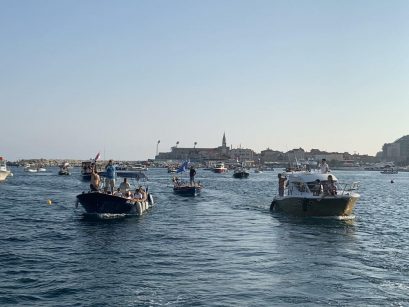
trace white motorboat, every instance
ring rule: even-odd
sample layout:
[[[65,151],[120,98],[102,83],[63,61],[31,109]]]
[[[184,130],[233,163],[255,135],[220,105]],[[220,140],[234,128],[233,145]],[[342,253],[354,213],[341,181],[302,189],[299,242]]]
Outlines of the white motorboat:
[[[5,159],[2,157],[0,157],[0,181],[5,181],[8,176],[12,176],[13,175],[9,169],[7,168],[7,164]]]
[[[287,180],[283,195],[277,195],[272,202],[270,208],[271,210],[297,216],[335,216],[340,217],[351,216],[356,203],[360,196],[356,191],[359,186],[359,182],[355,182],[347,184],[340,184],[334,174],[330,173],[325,173],[302,171],[283,173]]]
[[[227,172],[228,169],[225,166],[223,162],[219,162],[217,163],[216,163],[214,167],[212,169],[213,172],[216,173],[222,173]]]

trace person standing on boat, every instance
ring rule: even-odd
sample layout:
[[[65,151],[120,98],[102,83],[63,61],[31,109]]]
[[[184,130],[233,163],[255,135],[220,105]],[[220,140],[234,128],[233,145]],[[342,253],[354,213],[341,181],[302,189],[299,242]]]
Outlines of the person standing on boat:
[[[285,185],[286,183],[287,178],[280,173],[278,175],[278,182],[279,192],[279,196],[284,196]]]
[[[321,162],[319,166],[321,173],[326,174],[324,173],[328,173],[330,172],[329,167],[327,163],[325,158],[324,157],[321,161]]]
[[[98,191],[99,189],[100,181],[100,177],[96,169],[96,165],[94,165],[91,169],[91,175],[90,190],[93,191]]]
[[[113,194],[115,185],[116,172],[115,167],[113,164],[113,160],[109,160],[109,161],[106,167],[105,168],[106,172],[105,187],[106,189],[110,189],[111,193],[112,194]]]
[[[193,166],[191,166],[190,171],[190,185],[193,185],[195,183],[194,178],[196,174],[196,172]]]

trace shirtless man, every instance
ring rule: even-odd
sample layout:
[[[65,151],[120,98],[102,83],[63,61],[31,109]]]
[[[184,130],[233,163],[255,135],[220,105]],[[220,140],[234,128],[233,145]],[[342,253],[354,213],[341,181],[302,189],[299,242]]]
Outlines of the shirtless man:
[[[93,191],[97,191],[99,190],[100,180],[100,176],[98,174],[96,170],[96,166],[94,166],[93,168],[92,166],[91,177],[90,190]]]

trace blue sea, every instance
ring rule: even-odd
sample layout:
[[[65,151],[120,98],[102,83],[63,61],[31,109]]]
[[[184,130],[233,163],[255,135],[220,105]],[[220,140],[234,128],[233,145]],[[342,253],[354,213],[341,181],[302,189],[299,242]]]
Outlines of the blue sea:
[[[191,198],[173,195],[170,174],[164,169],[151,169],[147,171],[149,191],[153,194],[156,205],[142,217],[106,219],[90,219],[83,216],[81,208],[75,208],[76,195],[88,189],[89,183],[81,181],[78,169],[74,169],[71,176],[58,176],[58,169],[49,168],[45,173],[26,173],[20,168],[13,168],[14,176],[0,184],[0,305],[5,306],[324,306],[409,306],[409,173],[383,175],[378,172],[339,171],[335,173],[341,182],[361,181],[360,198],[354,211],[355,218],[347,220],[308,218],[294,218],[270,212],[269,206],[277,190],[277,171],[250,174],[249,179],[233,179],[232,173],[218,174],[198,169],[197,178],[206,186],[200,197]]]

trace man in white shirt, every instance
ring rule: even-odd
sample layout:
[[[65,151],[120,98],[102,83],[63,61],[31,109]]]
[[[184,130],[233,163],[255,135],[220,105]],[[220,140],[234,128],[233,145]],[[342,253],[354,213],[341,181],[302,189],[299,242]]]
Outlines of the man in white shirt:
[[[327,160],[323,158],[321,161],[320,165],[319,165],[321,172],[321,173],[326,174],[324,173],[328,173],[330,172],[329,167],[326,161]]]
[[[126,194],[130,189],[130,185],[127,181],[127,178],[124,178],[124,181],[120,184],[119,189],[120,187],[120,191],[123,195],[127,195]]]

